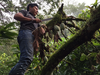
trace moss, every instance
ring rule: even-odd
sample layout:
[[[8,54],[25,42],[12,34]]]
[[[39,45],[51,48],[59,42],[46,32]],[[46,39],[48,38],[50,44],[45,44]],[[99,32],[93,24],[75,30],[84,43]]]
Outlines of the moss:
[[[48,28],[52,27],[57,24],[62,22],[62,18],[65,18],[66,16],[65,12],[63,11],[63,7],[62,6],[58,9],[57,14],[55,14],[54,18],[46,24]]]
[[[61,22],[62,18],[62,15],[57,13],[51,21],[46,24],[48,26],[46,27],[51,27],[55,25],[60,22]]]
[[[98,7],[94,9],[95,8],[91,8],[90,12],[91,10],[91,14],[89,24],[91,24],[91,25],[96,23],[100,18],[100,4]]]

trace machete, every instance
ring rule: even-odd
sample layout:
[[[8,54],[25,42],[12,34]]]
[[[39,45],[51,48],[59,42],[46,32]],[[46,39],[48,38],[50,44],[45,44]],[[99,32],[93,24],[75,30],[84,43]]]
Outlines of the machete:
[[[52,19],[54,18],[49,18],[41,20],[43,23],[43,21],[47,21]]]

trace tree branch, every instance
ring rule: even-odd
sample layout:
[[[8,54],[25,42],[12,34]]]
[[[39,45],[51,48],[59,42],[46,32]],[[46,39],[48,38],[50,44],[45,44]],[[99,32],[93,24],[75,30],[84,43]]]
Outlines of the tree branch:
[[[59,63],[63,58],[64,58],[76,48],[86,42],[91,40],[92,39],[95,32],[97,30],[100,28],[100,11],[99,13],[100,9],[100,5],[99,4],[98,9],[97,7],[94,11],[98,12],[94,14],[95,13],[91,13],[92,16],[91,16],[89,20],[86,24],[84,28],[83,28],[76,34],[70,39],[65,43],[51,56],[48,61],[44,66],[42,70],[40,75],[50,75],[54,69]]]

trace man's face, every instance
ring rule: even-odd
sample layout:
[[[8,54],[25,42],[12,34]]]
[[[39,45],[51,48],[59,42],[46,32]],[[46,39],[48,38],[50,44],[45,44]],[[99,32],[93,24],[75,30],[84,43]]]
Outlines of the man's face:
[[[30,7],[30,12],[34,15],[32,16],[36,16],[38,12],[38,7],[36,6],[32,7]]]

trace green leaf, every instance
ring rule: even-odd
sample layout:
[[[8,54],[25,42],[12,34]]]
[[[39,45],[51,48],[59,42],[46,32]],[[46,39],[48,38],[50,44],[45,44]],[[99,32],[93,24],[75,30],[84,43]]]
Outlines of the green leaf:
[[[80,59],[80,61],[84,61],[86,59],[86,55],[83,53],[82,52]]]
[[[19,47],[19,45],[15,44],[13,45],[11,46],[13,47]]]
[[[3,28],[6,29],[12,26],[14,26],[15,22],[12,22],[7,25],[5,25],[7,26]]]
[[[91,53],[88,54],[86,59],[88,60],[88,59],[92,57],[96,57],[97,53],[95,52]]]
[[[93,45],[98,46],[100,46],[100,43],[96,42],[93,41],[93,43],[92,41]]]
[[[9,31],[10,30],[5,30],[2,32],[0,37],[8,38],[9,39],[13,39],[13,36],[17,36],[17,33]]]
[[[87,14],[87,17],[90,18],[90,16],[91,15]]]

